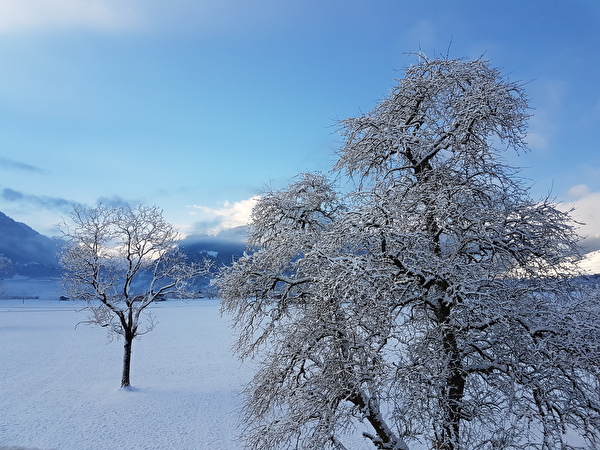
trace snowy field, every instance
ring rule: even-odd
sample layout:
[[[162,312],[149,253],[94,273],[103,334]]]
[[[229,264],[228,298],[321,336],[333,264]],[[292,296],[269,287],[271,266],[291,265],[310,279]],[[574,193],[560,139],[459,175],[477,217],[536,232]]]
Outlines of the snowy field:
[[[230,352],[234,338],[226,318],[219,317],[219,300],[166,301],[155,305],[152,309],[158,323],[155,330],[134,342],[132,366],[132,391],[120,390],[122,341],[109,342],[103,329],[76,324],[86,318],[86,313],[76,311],[82,305],[68,301],[59,301],[57,296],[48,295],[53,298],[0,300],[0,449],[25,448],[68,450],[97,449],[234,449],[241,448],[235,437],[239,433],[237,409],[242,405],[241,389],[251,376],[250,368],[241,364]]]
[[[88,316],[79,302],[60,301],[56,283],[13,281],[4,284],[0,304],[0,450],[112,450],[116,449],[175,450],[240,450],[238,412],[243,402],[242,389],[252,376],[252,366],[240,362],[230,351],[235,337],[226,318],[219,315],[219,300],[170,300],[152,305],[151,310],[158,322],[155,330],[134,342],[132,365],[132,390],[120,390],[122,340],[109,342],[103,329],[84,325],[74,326]],[[358,433],[346,442],[354,450],[373,449]],[[39,299],[28,298],[40,293]]]

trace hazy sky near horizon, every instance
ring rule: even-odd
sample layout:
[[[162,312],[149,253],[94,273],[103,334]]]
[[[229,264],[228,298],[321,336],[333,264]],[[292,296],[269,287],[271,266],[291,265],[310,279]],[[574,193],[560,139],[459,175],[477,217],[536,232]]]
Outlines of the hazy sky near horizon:
[[[336,134],[336,120],[366,113],[385,97],[419,50],[431,56],[448,53],[450,57],[487,58],[513,81],[523,81],[533,107],[528,139],[530,153],[519,157],[510,154],[509,163],[526,167],[522,174],[531,179],[534,198],[548,194],[578,208],[576,217],[588,223],[581,232],[600,238],[600,152],[598,141],[600,126],[600,2],[593,0],[420,1],[382,0],[254,0],[0,0],[0,211],[48,236],[56,234],[55,225],[70,212],[72,203],[125,202],[158,205],[184,234],[214,232],[246,222],[253,198],[268,186],[281,187],[300,171],[329,171],[341,139]]]

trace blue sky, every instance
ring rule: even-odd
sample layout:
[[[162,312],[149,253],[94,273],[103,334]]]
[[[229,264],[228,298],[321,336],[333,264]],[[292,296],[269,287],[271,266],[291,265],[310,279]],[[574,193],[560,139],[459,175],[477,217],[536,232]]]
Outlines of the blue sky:
[[[330,169],[339,140],[334,121],[370,111],[388,92],[414,58],[406,53],[420,50],[431,56],[448,53],[452,57],[476,58],[483,55],[511,79],[524,81],[533,108],[528,141],[532,152],[509,161],[526,168],[523,173],[532,180],[534,197],[551,194],[559,200],[578,207],[578,217],[588,223],[581,233],[600,237],[600,162],[598,138],[600,119],[600,2],[593,0],[418,1],[384,0],[254,0],[0,0],[0,211],[47,235],[56,235],[55,225],[70,212],[71,203],[124,202],[158,205],[183,233],[215,232],[245,222],[254,197],[268,185],[280,188],[298,172]]]

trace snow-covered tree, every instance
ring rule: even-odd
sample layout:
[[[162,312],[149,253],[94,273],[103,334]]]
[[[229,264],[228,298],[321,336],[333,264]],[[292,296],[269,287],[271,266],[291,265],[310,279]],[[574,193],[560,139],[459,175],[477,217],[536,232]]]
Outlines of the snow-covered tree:
[[[155,322],[146,310],[154,302],[169,294],[181,294],[185,292],[186,282],[200,273],[199,268],[186,263],[177,246],[179,235],[174,226],[165,221],[159,208],[152,206],[108,206],[100,205],[96,207],[75,206],[71,218],[73,223],[64,223],[61,228],[66,243],[60,262],[65,270],[64,285],[71,298],[87,300],[87,308],[91,313],[87,323],[105,327],[110,334],[124,338],[124,350],[121,388],[130,387],[130,371],[133,340],[152,330]],[[147,319],[143,324],[143,314]]]
[[[504,163],[502,151],[524,151],[528,104],[521,85],[508,80],[483,60],[428,59],[420,55],[418,63],[408,68],[395,89],[370,113],[340,122],[344,141],[332,175],[353,180],[352,188],[341,195],[324,174],[303,174],[284,190],[267,192],[253,209],[250,251],[219,276],[223,311],[232,314],[239,332],[237,348],[242,357],[260,356],[259,370],[247,389],[245,444],[252,449],[293,449],[351,448],[348,436],[358,432],[377,449],[561,449],[600,446],[600,327],[598,303],[571,282],[579,256],[575,223],[548,199],[533,200],[517,171]]]

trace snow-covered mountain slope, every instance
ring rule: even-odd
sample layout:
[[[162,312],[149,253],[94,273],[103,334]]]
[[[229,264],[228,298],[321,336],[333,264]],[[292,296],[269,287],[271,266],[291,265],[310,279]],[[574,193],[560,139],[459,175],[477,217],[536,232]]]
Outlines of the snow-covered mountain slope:
[[[596,274],[600,274],[600,250],[596,250],[598,251],[591,252],[585,255],[584,259],[581,261],[580,266],[585,273],[591,275]]]
[[[17,222],[0,212],[0,256],[7,265],[2,270],[2,276],[9,276],[20,275],[32,277],[50,277],[59,275],[58,253],[61,248],[62,242],[56,239],[52,239],[42,235],[25,224]]]

